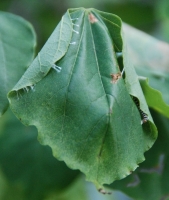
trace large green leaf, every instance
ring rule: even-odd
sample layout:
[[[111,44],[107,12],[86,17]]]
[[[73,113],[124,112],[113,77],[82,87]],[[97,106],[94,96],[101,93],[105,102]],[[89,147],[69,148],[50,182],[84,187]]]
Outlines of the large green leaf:
[[[14,15],[0,11],[0,72],[1,70],[0,77],[0,116],[4,113],[8,106],[7,94],[14,86],[20,78],[26,69],[30,64],[32,61],[34,56],[34,52],[36,41],[35,34],[33,29],[31,25],[25,20],[20,17]]]
[[[68,48],[62,58],[58,56],[57,52],[51,50],[49,55],[49,48],[55,50],[60,47],[54,43],[49,43],[50,38],[42,50],[19,82],[9,94],[9,98],[12,110],[21,121],[27,125],[34,125],[38,128],[39,136],[38,134],[39,141],[43,144],[48,144],[52,149],[55,157],[66,162],[68,166],[74,169],[79,169],[86,174],[87,180],[94,182],[100,190],[104,183],[110,183],[117,179],[123,178],[129,174],[138,167],[138,164],[144,160],[144,152],[152,146],[156,138],[157,133],[140,87],[137,75],[128,60],[125,60],[125,81],[121,76],[121,72],[119,68],[114,48],[119,51],[122,40],[120,32],[121,30],[121,23],[120,18],[114,15],[101,12],[94,9],[86,9],[81,8],[68,10],[62,19],[67,19],[66,27],[73,26],[72,33],[72,37]],[[148,121],[142,125],[140,113],[130,95],[137,97],[140,103],[140,107],[149,117]],[[62,33],[62,40],[67,44],[67,39],[70,35],[70,31]],[[41,73],[41,67],[46,72],[45,76],[38,79],[36,75]],[[59,31],[53,33],[51,37],[58,37]],[[42,61],[50,64],[46,67],[41,65]],[[124,49],[124,58],[128,52]],[[108,31],[112,28],[117,31]],[[43,51],[43,56],[39,57]],[[58,60],[54,59],[57,55]]]
[[[79,173],[78,171],[74,171],[70,169],[66,166],[64,162],[59,161],[52,156],[52,150],[47,146],[41,146],[37,140],[37,132],[35,127],[26,127],[19,122],[16,118],[11,112],[7,111],[1,119],[0,128],[0,163],[1,173],[5,180],[5,185],[3,189],[3,184],[0,184],[0,190],[4,191],[0,193],[1,200],[11,199],[12,200],[19,199],[18,195],[22,195],[20,199],[42,200],[46,196],[52,191],[59,193],[65,189],[74,179]]]
[[[168,58],[169,50],[169,45],[154,38],[146,34],[127,25],[124,25],[124,31],[126,36],[126,40],[128,44],[129,56],[132,56],[134,65],[137,73],[140,77],[140,82],[147,102],[150,107],[161,113],[167,117],[169,117],[169,94],[168,90],[169,86],[169,56]],[[148,78],[143,77],[149,77]]]
[[[117,189],[122,191],[124,192],[133,198],[137,200],[154,200],[165,199],[165,200],[169,199],[169,185],[168,181],[169,173],[169,148],[168,144],[169,136],[169,120],[161,115],[154,112],[152,113],[153,117],[158,128],[159,134],[159,136],[155,144],[150,151],[149,151],[145,154],[146,158],[146,161],[142,163],[135,173],[134,173],[123,180],[119,181],[116,181],[111,185],[113,189]]]

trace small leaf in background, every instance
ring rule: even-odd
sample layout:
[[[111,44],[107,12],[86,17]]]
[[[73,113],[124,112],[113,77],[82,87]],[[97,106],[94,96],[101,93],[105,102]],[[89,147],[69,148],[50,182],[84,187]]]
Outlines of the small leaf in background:
[[[54,191],[44,200],[75,200],[80,198],[82,200],[91,200],[88,197],[88,192],[86,187],[86,183],[83,176],[78,176],[80,177],[75,180],[75,181],[70,184],[68,188],[59,194]],[[94,190],[96,191],[93,191],[98,193],[96,189]]]
[[[1,119],[0,128],[0,159],[1,179],[4,180],[3,186],[3,190],[0,194],[1,200],[5,200],[8,199],[12,200],[19,199],[18,195],[22,195],[20,199],[36,200],[40,200],[44,199],[47,195],[53,191],[57,192],[59,194],[76,178],[79,173],[78,171],[72,170],[67,167],[64,162],[59,161],[52,156],[52,152],[49,146],[41,146],[37,140],[37,132],[35,127],[26,127],[19,122],[11,112],[7,111]]]
[[[162,39],[164,41],[169,42],[169,25],[168,27],[169,21],[169,11],[168,13],[169,5],[169,1],[167,0],[160,0],[162,1],[157,1],[156,4],[156,8],[155,6],[156,10],[155,10],[156,15],[156,19],[157,19],[159,23],[158,27],[156,27],[155,31],[155,35],[156,34],[158,38]]]
[[[130,0],[124,1],[126,0],[120,0],[113,2],[110,0],[110,2],[106,2],[102,1],[102,6],[101,8],[108,12],[113,13],[114,13],[119,16],[122,20],[123,21],[132,26],[139,29],[144,29],[144,31],[152,31],[154,24],[156,19],[154,11],[154,3],[155,2],[151,3],[148,1],[144,1],[144,2],[141,0],[134,1]]]
[[[151,150],[149,151],[145,154],[146,160],[146,161],[142,163],[138,169],[134,173],[123,180],[119,181],[116,181],[110,186],[114,189],[123,191],[125,193],[135,199],[148,200],[146,199],[154,200],[165,199],[167,200],[169,197],[169,184],[168,180],[169,174],[169,147],[168,143],[169,139],[169,119],[163,116],[158,113],[152,111],[152,115],[155,122],[158,128],[159,134],[158,138]]]
[[[152,108],[165,116],[169,118],[169,103],[167,102],[169,99],[168,89],[169,85],[169,76],[167,77],[166,76],[154,75],[154,73],[153,72],[149,74],[148,75],[148,71],[145,75],[149,77],[151,81],[151,83],[149,83],[149,79],[144,77],[139,77],[140,83],[144,92],[146,99],[148,105]],[[152,80],[155,84],[154,85],[158,84],[157,87],[152,87]],[[156,90],[158,88],[160,89]],[[164,78],[165,76],[166,78]],[[155,89],[153,88],[157,88]],[[162,80],[159,80],[160,79]]]
[[[129,26],[124,24],[124,30],[125,34],[130,57],[131,57],[138,75],[141,76],[140,81],[146,100],[149,106],[154,109],[166,116],[169,117],[169,95],[168,91],[169,85],[169,45],[154,38],[144,33]],[[142,77],[147,77],[148,79],[147,81]]]
[[[0,11],[0,67],[0,72],[1,70],[0,77],[0,116],[5,112],[8,106],[7,94],[13,87],[21,77],[22,75],[33,60],[35,47],[36,43],[36,39],[35,34],[33,28],[30,23],[18,16],[8,13]]]
[[[118,65],[116,53],[122,50],[121,25],[121,19],[115,15],[98,11],[94,9],[81,9],[71,9],[66,12],[58,26],[41,51],[15,87],[9,94],[9,98],[12,110],[21,121],[27,125],[35,125],[38,129],[38,139],[43,144],[51,146],[54,156],[60,160],[64,160],[69,167],[75,169],[80,169],[86,176],[88,181],[92,181],[102,192],[102,184],[111,184],[114,180],[123,178],[129,174],[138,167],[138,164],[144,160],[144,152],[151,148],[157,136],[157,131],[150,114],[135,72],[131,64],[126,58],[128,55],[126,49],[124,52],[125,78],[121,74],[121,70]],[[130,95],[136,96],[140,102],[140,107],[149,117],[146,124],[141,125],[141,120],[140,111],[132,99]],[[57,38],[55,43],[51,38]],[[108,31],[113,28],[115,31]]]

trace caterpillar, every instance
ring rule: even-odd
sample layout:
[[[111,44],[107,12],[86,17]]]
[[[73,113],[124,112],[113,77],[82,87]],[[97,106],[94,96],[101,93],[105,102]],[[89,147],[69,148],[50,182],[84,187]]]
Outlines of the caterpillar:
[[[141,124],[146,123],[148,120],[148,115],[141,110],[140,108],[139,101],[136,97],[132,96],[132,98],[138,109],[142,120],[141,119]]]

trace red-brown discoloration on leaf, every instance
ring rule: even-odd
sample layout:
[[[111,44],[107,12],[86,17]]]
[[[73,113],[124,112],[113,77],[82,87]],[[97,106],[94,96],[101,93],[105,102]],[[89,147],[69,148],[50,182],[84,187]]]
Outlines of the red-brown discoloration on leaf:
[[[120,72],[116,74],[112,74],[110,75],[112,78],[112,83],[115,83],[113,84],[117,83],[117,82],[121,77],[121,72]]]
[[[91,12],[89,15],[89,21],[92,23],[96,23],[98,20]]]

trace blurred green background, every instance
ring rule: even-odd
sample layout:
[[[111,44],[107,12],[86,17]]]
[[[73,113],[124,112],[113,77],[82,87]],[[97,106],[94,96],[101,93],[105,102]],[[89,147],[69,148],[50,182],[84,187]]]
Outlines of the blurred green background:
[[[41,146],[36,139],[37,133],[35,129],[31,128],[25,128],[16,120],[12,114],[6,113],[5,117],[0,122],[0,129],[1,138],[0,142],[1,146],[0,150],[4,153],[0,155],[1,168],[0,173],[0,199],[7,200],[23,199],[23,197],[26,193],[27,198],[24,199],[31,199],[40,200],[44,198],[47,200],[57,199],[62,200],[78,200],[78,194],[81,200],[106,200],[129,199],[120,193],[115,193],[110,197],[104,197],[98,193],[92,184],[84,183],[84,178],[78,180],[77,183],[71,183],[79,186],[70,188],[63,196],[59,191],[59,196],[55,197],[56,187],[60,190],[70,184],[72,180],[77,179],[78,171],[69,171],[64,163],[59,162],[53,158],[50,148]],[[163,41],[169,42],[169,0],[90,0],[0,0],[0,10],[19,15],[29,21],[35,29],[37,36],[37,52],[40,50],[68,8],[81,7],[93,7],[100,10],[116,14],[125,22],[141,30],[146,32]],[[8,175],[9,173],[9,178],[16,183],[15,186],[7,182],[6,177],[3,177],[1,170]],[[25,166],[29,167],[23,169],[27,171],[27,178],[21,170],[21,169],[26,161]],[[21,188],[22,182],[25,182],[25,194],[21,193],[23,185]],[[19,157],[17,156],[17,159],[10,157],[18,155],[21,150],[23,150],[23,154]],[[62,175],[53,169],[58,168],[62,169],[63,173]],[[6,166],[10,163],[13,165],[13,171]],[[30,150],[27,154],[28,159],[24,160],[24,153]],[[46,193],[52,191],[51,196],[47,198]],[[25,137],[24,133],[29,132],[30,130],[30,135]],[[15,122],[15,130],[12,126],[11,122]],[[39,182],[41,182],[41,188],[38,187]],[[17,191],[19,196],[15,197],[16,191]],[[13,134],[14,137],[10,137],[8,134]],[[45,194],[42,195],[42,190],[45,190]],[[45,166],[45,160],[49,164]],[[43,175],[42,171],[46,171]],[[18,164],[21,160],[21,165]],[[11,121],[8,122],[9,117]],[[16,173],[20,174],[18,177]],[[36,173],[37,170],[40,173]],[[38,176],[34,176],[35,173]],[[76,188],[75,190],[71,188]]]
[[[21,16],[32,23],[35,29],[37,34],[38,44],[38,51],[45,42],[60,20],[62,15],[65,13],[68,8],[83,7],[87,8],[92,7],[99,9],[103,11],[113,13],[118,15],[125,22],[158,38],[165,41],[169,42],[169,1],[167,0],[103,0],[41,0],[0,0],[0,10],[7,11]]]

